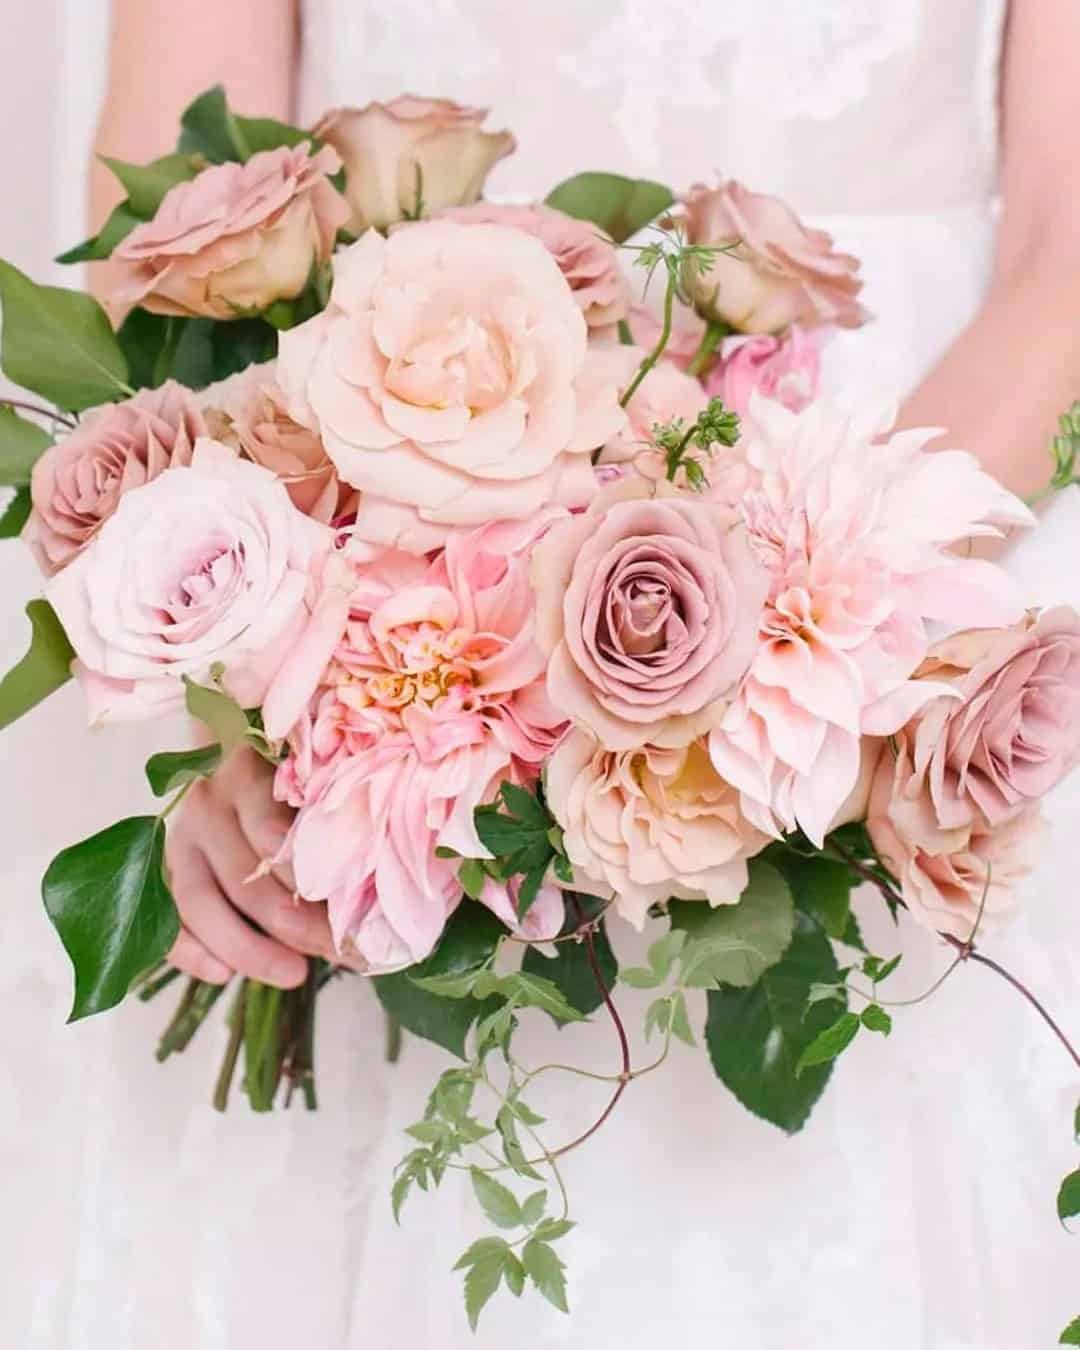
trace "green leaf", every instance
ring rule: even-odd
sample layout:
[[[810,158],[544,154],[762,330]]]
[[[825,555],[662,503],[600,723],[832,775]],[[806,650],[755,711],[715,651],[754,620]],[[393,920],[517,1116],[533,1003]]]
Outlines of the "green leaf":
[[[509,1229],[522,1226],[523,1221],[521,1208],[513,1193],[493,1177],[473,1166],[470,1170],[470,1177],[475,1195],[485,1215],[496,1227]]]
[[[4,508],[0,508],[0,540],[18,537],[30,514],[32,505],[29,488],[19,487]]]
[[[636,180],[604,172],[585,172],[560,183],[546,198],[547,204],[573,217],[590,221],[606,231],[616,243],[622,243],[669,208],[674,203],[674,196],[667,186],[648,180]]]
[[[1080,1317],[1077,1317],[1064,1329],[1059,1340],[1059,1345],[1074,1346],[1080,1346]]]
[[[682,951],[686,942],[686,930],[674,928],[649,946],[647,958],[651,970],[662,982],[669,978],[676,958]]]
[[[483,1261],[502,1258],[509,1248],[505,1239],[495,1236],[490,1236],[478,1240],[471,1244],[454,1265],[453,1270],[462,1270]]]
[[[214,735],[219,744],[222,757],[226,758],[235,748],[248,738],[249,722],[245,712],[235,700],[221,690],[199,684],[184,676],[186,708],[189,714],[206,725]]]
[[[160,158],[146,165],[138,165],[103,156],[102,160],[122,184],[127,194],[127,205],[132,214],[143,220],[149,220],[154,216],[168,192],[180,183],[192,180],[205,166],[205,162],[198,156],[177,153]]]
[[[666,1030],[672,1017],[673,1005],[672,996],[663,996],[653,1001],[646,1011],[643,1028],[646,1041],[650,1040],[654,1033]]]
[[[501,795],[507,809],[524,824],[536,830],[542,830],[551,844],[550,834],[551,821],[547,811],[538,798],[531,792],[509,781],[504,781],[501,785]]]
[[[862,1010],[861,1017],[862,1025],[869,1030],[888,1036],[892,1029],[892,1017],[880,1005],[873,1003]]]
[[[466,1274],[464,1284],[466,1311],[471,1330],[476,1331],[480,1313],[498,1288],[504,1272],[504,1256],[497,1259],[492,1258],[472,1264]]]
[[[534,1237],[544,1241],[554,1241],[566,1235],[576,1226],[572,1221],[565,1219],[545,1219],[535,1228]]]
[[[234,120],[251,155],[252,154],[285,146],[292,147],[306,141],[315,145],[316,141],[309,131],[268,118],[249,118],[234,114]]]
[[[559,1021],[583,1021],[585,1016],[569,1003],[560,989],[552,980],[524,971],[503,977],[499,983],[499,991],[522,1005],[540,1008]]]
[[[792,1134],[802,1128],[826,1085],[832,1068],[829,1064],[811,1067],[798,1076],[795,1068],[804,1050],[835,1017],[835,1011],[828,1004],[807,1005],[811,985],[838,982],[838,968],[827,938],[809,919],[801,918],[785,955],[749,989],[722,988],[709,993],[706,1042],[715,1072],[746,1108]]]
[[[51,443],[52,439],[44,429],[21,417],[10,407],[0,406],[0,486],[21,486],[29,483],[32,469],[34,465]]]
[[[528,1196],[521,1206],[521,1212],[525,1224],[531,1227],[539,1222],[543,1215],[547,1201],[547,1189],[541,1189]]]
[[[684,994],[680,991],[674,997],[674,1009],[672,1019],[672,1032],[674,1036],[685,1044],[692,1047],[696,1046],[696,1040],[689,1022],[686,1000]]]
[[[511,1107],[504,1105],[498,1112],[496,1118],[496,1126],[501,1138],[506,1161],[515,1172],[534,1180],[542,1180],[540,1176],[528,1162],[517,1133],[517,1124],[515,1114]],[[522,1212],[524,1224],[530,1225],[536,1220],[528,1218],[524,1207]]]
[[[214,162],[245,161],[249,153],[243,134],[228,106],[223,86],[216,85],[199,96],[186,108],[181,117],[182,130],[177,149],[179,153],[201,153]]]
[[[132,393],[127,384],[127,365],[104,312],[93,296],[77,291],[48,286],[39,286],[7,262],[0,260],[0,303],[2,307],[2,370],[13,382],[34,391],[61,408],[78,411]]]
[[[1080,1144],[1080,1104],[1078,1104],[1075,1111],[1073,1121],[1074,1141]]]
[[[478,981],[480,972],[469,971],[460,973],[443,973],[427,976],[418,976],[410,973],[410,978],[417,987],[429,993],[445,999],[456,1000],[468,998],[473,994]]]
[[[700,902],[672,902],[670,908],[672,927],[686,932],[689,940],[682,954],[683,983],[689,987],[714,988],[721,984],[750,987],[767,969],[781,959],[791,940],[795,913],[791,894],[782,876],[772,866],[755,860],[750,865],[749,883],[737,905],[712,907]]]
[[[588,956],[587,944],[583,940],[558,942],[555,957],[547,957],[535,946],[528,946],[521,969],[528,974],[538,975],[550,981],[561,993],[569,1005],[580,1014],[588,1015],[602,1004],[603,996]],[[608,990],[613,988],[618,978],[618,963],[603,927],[593,933],[593,948],[600,973]]]
[[[506,930],[487,908],[475,903],[462,903],[452,915],[434,952],[421,964],[411,969],[414,976],[458,973],[475,970],[487,963]]]
[[[1057,1200],[1057,1211],[1059,1219],[1063,1222],[1080,1215],[1080,1168],[1064,1178],[1059,1189]]]
[[[143,219],[132,211],[125,200],[113,209],[99,233],[71,248],[56,257],[55,261],[61,264],[68,265],[107,259],[118,245]]]
[[[163,872],[164,825],[158,817],[145,816],[126,819],[56,855],[41,884],[45,907],[75,968],[75,992],[70,1021],[111,1008],[123,999],[134,979],[164,958],[179,932],[179,918]]]
[[[481,862],[476,859],[465,859],[458,871],[458,879],[467,897],[478,901],[487,881],[487,874]]]
[[[11,724],[68,681],[71,674],[70,667],[75,654],[60,622],[48,601],[39,598],[29,602],[26,608],[32,631],[29,649],[23,657],[0,681],[0,729]]]
[[[664,982],[662,977],[651,969],[644,967],[627,967],[620,971],[620,980],[631,988],[646,989],[657,988]]]
[[[833,1060],[852,1042],[861,1026],[860,1016],[852,1012],[845,1012],[837,1020],[820,1032],[801,1054],[796,1067],[796,1073],[800,1074],[808,1067],[824,1064]]]
[[[569,1312],[566,1295],[565,1267],[553,1248],[545,1242],[533,1236],[525,1245],[522,1251],[522,1261],[529,1278],[538,1290],[551,1304],[564,1313]]]
[[[240,372],[252,365],[272,360],[277,354],[278,339],[276,330],[262,319],[254,317],[239,317],[234,320],[214,322],[210,332],[210,345],[213,381],[218,381]]]
[[[520,1297],[525,1285],[525,1271],[523,1265],[513,1252],[508,1250],[503,1259],[503,1275],[508,1288],[515,1297]]]
[[[839,940],[844,938],[850,913],[850,896],[855,878],[845,863],[823,856],[805,857],[779,845],[769,851],[769,860],[783,875],[789,886],[796,906],[821,925],[830,937]]]
[[[146,762],[145,771],[151,790],[156,797],[163,797],[197,779],[211,776],[222,763],[222,747],[216,743],[187,751],[163,752],[154,755]]]

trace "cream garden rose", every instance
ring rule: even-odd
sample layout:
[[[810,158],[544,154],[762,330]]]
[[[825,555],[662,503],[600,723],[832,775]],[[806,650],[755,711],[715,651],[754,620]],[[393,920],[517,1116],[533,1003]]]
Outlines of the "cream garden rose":
[[[529,516],[552,501],[576,503],[589,494],[593,480],[589,455],[626,422],[618,401],[620,367],[617,350],[588,348],[584,319],[558,266],[537,238],[500,226],[427,221],[399,227],[386,239],[373,230],[337,256],[330,305],[323,314],[282,334],[276,375],[291,417],[318,433],[341,478],[364,493],[356,526],[360,538],[371,525],[383,541],[386,511],[412,517],[429,527],[421,547],[435,547],[452,527]]]
[[[326,113],[314,128],[314,134],[338,151],[346,169],[346,195],[352,212],[349,227],[357,235],[369,228],[383,229],[416,214],[419,205],[426,217],[447,207],[475,203],[493,165],[516,148],[514,138],[508,131],[490,132],[482,129],[487,110],[464,106],[449,100],[403,95],[384,103],[372,102],[362,108],[338,108]]]

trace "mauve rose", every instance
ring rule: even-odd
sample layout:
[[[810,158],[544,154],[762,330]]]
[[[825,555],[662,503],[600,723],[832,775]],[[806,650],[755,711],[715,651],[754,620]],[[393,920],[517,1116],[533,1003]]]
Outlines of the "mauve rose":
[[[705,386],[710,396],[719,396],[727,407],[744,416],[749,413],[751,397],[755,392],[779,402],[792,413],[802,412],[817,395],[820,375],[819,329],[808,333],[794,324],[782,337],[764,335],[732,337],[723,342],[719,360],[707,377]]]
[[[751,827],[740,812],[738,792],[717,775],[702,740],[676,750],[648,746],[620,752],[608,751],[585,732],[575,731],[554,750],[545,774],[547,800],[564,833],[564,846],[580,890],[612,895],[618,912],[640,930],[651,905],[672,898],[706,900],[713,905],[737,903],[748,881],[747,859],[765,847],[770,838]]]
[[[440,217],[464,224],[497,224],[521,230],[539,239],[553,256],[574,294],[574,298],[590,327],[607,327],[625,318],[630,308],[630,283],[620,266],[617,250],[607,235],[591,222],[576,219],[543,204],[521,206],[478,203],[444,211]]]
[[[326,525],[339,517],[355,513],[358,494],[340,482],[317,434],[293,420],[284,409],[285,398],[274,379],[276,362],[270,362],[250,367],[202,391],[199,396],[205,410],[211,436],[273,472],[284,484],[296,508]]]
[[[189,468],[168,470],[146,486],[126,494],[93,543],[50,582],[45,590],[77,654],[76,673],[86,694],[92,721],[135,720],[184,707],[183,675],[206,684],[214,666],[223,665],[225,688],[246,706],[256,706],[307,624],[309,579],[332,540],[332,532],[296,511],[282,485],[269,471],[237,457],[233,451],[208,440],[199,441]]]
[[[924,778],[939,826],[944,829],[969,828],[980,815],[993,828],[1051,790],[1076,762],[1080,748],[1080,617],[1071,607],[1061,607],[1028,617],[1014,628],[962,631],[934,645],[920,674],[951,684],[959,699],[942,698],[929,705],[911,730],[913,771]]]
[[[86,414],[72,433],[47,450],[34,466],[31,482],[32,511],[22,534],[44,572],[50,575],[67,564],[93,539],[102,525],[116,510],[122,495],[157,478],[167,468],[189,465],[196,439],[208,433],[200,408],[183,387],[171,380],[155,390],[145,390],[123,402],[103,406]]]
[[[476,202],[493,165],[515,149],[515,138],[507,131],[492,133],[481,129],[488,110],[463,106],[448,100],[401,95],[386,103],[372,102],[360,109],[340,108],[327,112],[312,130],[314,135],[337,150],[346,168],[346,196],[352,211],[349,227],[357,235],[369,228],[382,229],[416,214],[418,198],[425,216],[453,206]]]
[[[858,259],[835,251],[831,237],[823,231],[806,228],[786,204],[774,197],[751,192],[733,179],[714,189],[695,184],[683,202],[687,241],[698,245],[735,246],[731,252],[718,254],[706,270],[688,269],[684,280],[696,309],[706,319],[723,321],[742,333],[772,333],[797,323],[809,328],[826,323],[848,328],[859,327],[869,316],[856,299],[863,283],[858,276]]]
[[[341,166],[335,151],[327,146],[314,153],[308,143],[256,153],[244,163],[227,163],[207,168],[190,181],[176,185],[166,195],[152,220],[133,229],[112,253],[114,279],[108,305],[116,318],[136,304],[158,314],[233,319],[240,313],[265,309],[276,300],[294,298],[304,289],[314,265],[329,260],[339,230],[348,218],[348,205],[327,178]]]
[[[554,705],[595,734],[608,750],[630,749],[647,743],[666,747],[684,745],[719,720],[729,695],[749,665],[768,584],[767,574],[750,551],[744,530],[731,510],[678,492],[667,484],[623,481],[602,489],[586,512],[554,526],[533,552],[533,579],[537,594],[537,636],[549,655],[548,690]]]

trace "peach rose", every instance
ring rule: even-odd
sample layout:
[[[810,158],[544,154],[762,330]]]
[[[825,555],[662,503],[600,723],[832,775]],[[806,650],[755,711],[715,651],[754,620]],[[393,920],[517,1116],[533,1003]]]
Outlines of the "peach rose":
[[[208,431],[199,407],[183,387],[170,380],[158,389],[142,391],[129,400],[104,406],[85,414],[74,431],[46,451],[34,466],[31,483],[32,511],[22,534],[44,572],[50,575],[70,562],[95,536],[105,521],[116,511],[122,495],[157,478],[167,468],[189,465],[195,441]]]
[[[386,103],[373,102],[360,109],[340,108],[328,111],[313,129],[313,134],[339,152],[346,170],[346,196],[352,211],[349,227],[357,235],[369,228],[384,230],[390,225],[416,215],[418,201],[424,215],[477,201],[493,165],[515,149],[515,138],[507,131],[492,133],[481,129],[488,110],[467,107],[448,100],[402,95]]]
[[[190,467],[166,471],[146,486],[126,494],[93,543],[47,584],[46,592],[77,654],[76,673],[85,691],[92,721],[133,720],[183,708],[183,675],[206,684],[214,667],[223,665],[225,686],[245,706],[257,705],[306,624],[309,578],[331,541],[331,532],[296,511],[275,475],[209,440],[198,442]]]
[[[1031,802],[999,825],[991,826],[976,812],[967,826],[947,829],[940,823],[925,772],[918,772],[914,760],[914,743],[918,735],[918,720],[884,744],[871,788],[867,821],[870,837],[883,863],[899,882],[903,901],[914,919],[925,927],[968,941],[972,935],[981,909],[983,925],[1004,920],[1017,908],[1018,887],[1037,865],[1044,847],[1044,826],[1038,805]]]
[[[441,218],[464,224],[498,224],[525,231],[539,239],[553,256],[573,292],[576,301],[590,327],[607,327],[626,317],[630,306],[630,283],[620,266],[617,250],[607,235],[593,223],[576,219],[556,209],[540,204],[521,206],[480,203],[441,212]]]
[[[231,446],[256,463],[270,470],[284,483],[296,509],[325,524],[356,511],[357,493],[341,484],[317,434],[294,421],[284,409],[284,397],[274,380],[275,361],[249,367],[200,393],[213,439]]]
[[[696,184],[684,200],[684,218],[688,242],[703,245],[736,245],[732,252],[717,255],[706,271],[688,270],[685,282],[696,309],[706,319],[723,321],[743,333],[775,333],[797,323],[807,327],[828,323],[847,328],[859,327],[869,316],[856,299],[863,283],[858,276],[858,259],[836,251],[828,233],[807,228],[782,200],[751,192],[733,179],[714,189]]]
[[[755,652],[757,628],[768,588],[767,574],[750,551],[744,529],[732,511],[676,491],[667,484],[626,481],[603,488],[585,513],[554,525],[533,551],[533,579],[537,594],[537,636],[549,655],[548,692],[555,706],[594,733],[609,750],[626,750],[645,744],[683,746],[716,723]]]
[[[567,476],[579,478],[576,495],[586,494],[593,480],[589,454],[623,426],[614,351],[588,349],[585,323],[554,260],[537,239],[505,227],[427,221],[400,227],[386,239],[373,230],[337,256],[331,303],[323,314],[282,334],[276,375],[290,416],[319,434],[342,479],[365,493],[357,525],[362,534],[368,510],[405,507],[417,519],[439,529],[529,516],[551,501],[575,496]],[[381,538],[404,528],[383,520]]]
[[[613,894],[618,912],[640,930],[651,905],[672,898],[706,900],[713,905],[737,903],[748,882],[747,859],[763,849],[770,839],[749,825],[741,813],[737,791],[721,779],[711,764],[706,746],[699,739],[678,750],[648,746],[618,753],[603,748],[588,734],[576,730],[554,751],[546,771],[547,800],[564,833],[564,848],[575,870],[575,883],[581,890]]]
[[[327,179],[341,166],[335,151],[326,146],[314,154],[308,143],[256,153],[245,163],[226,163],[209,167],[188,182],[179,183],[166,194],[154,218],[131,231],[112,253],[115,280],[109,306],[118,318],[135,304],[156,313],[183,316],[199,315],[228,320],[251,311],[264,310],[276,300],[294,298],[306,287],[313,266],[327,261],[349,212],[346,202]]]

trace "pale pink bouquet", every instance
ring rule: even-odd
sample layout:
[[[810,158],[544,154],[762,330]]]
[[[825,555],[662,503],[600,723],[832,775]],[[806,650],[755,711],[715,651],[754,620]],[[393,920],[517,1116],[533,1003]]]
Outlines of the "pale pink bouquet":
[[[75,1018],[163,989],[179,921],[168,883],[164,820],[189,789],[232,754],[257,752],[274,763],[273,794],[295,812],[279,851],[260,865],[291,877],[297,904],[326,903],[340,964],[312,961],[305,986],[288,994],[237,978],[217,1105],[224,1107],[239,1061],[250,1104],[263,1111],[296,1089],[314,1106],[313,1016],[318,989],[344,971],[369,977],[394,1026],[441,1043],[461,1061],[439,1079],[393,1184],[393,1204],[463,1168],[496,1232],[461,1257],[470,1320],[501,1283],[567,1305],[557,1242],[571,1230],[557,1159],[567,1147],[546,1137],[512,1044],[525,1014],[573,1023],[599,1011],[617,1032],[610,1108],[637,1076],[618,1005],[619,984],[655,990],[645,1021],[666,1052],[708,1002],[703,1038],[718,1077],[754,1113],[790,1132],[801,1128],[851,1039],[892,1028],[880,987],[900,960],[867,951],[850,903],[862,881],[966,958],[981,959],[973,940],[1017,906],[1040,851],[1040,801],[1074,765],[1080,745],[1080,618],[1071,608],[1034,613],[1006,573],[968,548],[1032,523],[1031,513],[959,449],[927,449],[935,430],[894,430],[889,410],[844,411],[819,396],[821,345],[831,329],[864,323],[857,263],[777,201],[730,182],[685,192],[596,172],[564,182],[533,206],[480,202],[485,176],[514,140],[484,129],[481,111],[414,97],[327,114],[312,132],[233,115],[213,90],[187,112],[179,151],[150,166],[114,165],[129,195],[101,232],[67,259],[113,258],[110,319],[87,294],[40,287],[0,263],[4,372],[53,406],[12,402],[0,417],[0,480],[17,488],[0,530],[24,536],[47,576],[28,655],[0,686],[3,725],[74,675],[94,725],[187,711],[209,729],[196,748],[156,754],[146,769],[162,811],[122,821],[59,855],[44,878],[44,901],[75,967]],[[191,980],[158,1053],[184,1048],[222,988]],[[607,934],[621,924],[652,933],[645,964],[620,967]],[[1075,453],[1076,423],[1066,417],[1057,451]],[[522,1199],[499,1173],[538,1185]]]

